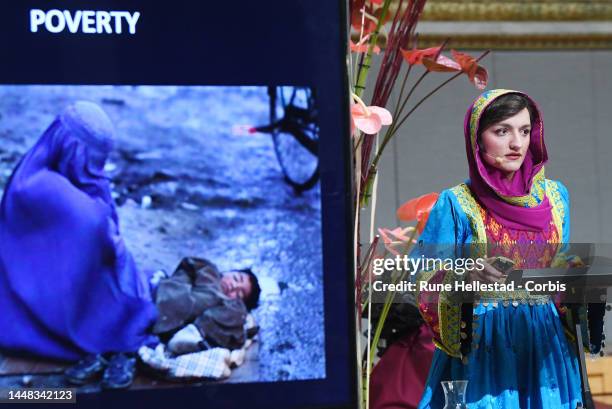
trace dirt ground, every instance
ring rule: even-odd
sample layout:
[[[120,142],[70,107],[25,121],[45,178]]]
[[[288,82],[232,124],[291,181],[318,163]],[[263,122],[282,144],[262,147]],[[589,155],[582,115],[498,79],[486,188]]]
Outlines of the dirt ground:
[[[270,136],[259,134],[245,136],[233,133],[234,125],[268,123],[268,95],[265,87],[34,86],[1,86],[0,91],[0,193],[20,157],[39,137],[65,105],[80,99],[96,102],[108,113],[117,128],[116,148],[107,164],[125,241],[142,269],[172,271],[183,256],[207,257],[222,270],[250,267],[259,276],[264,290],[260,306],[253,314],[262,329],[259,336],[259,371],[253,371],[252,378],[240,381],[267,381],[321,378],[325,376],[320,201],[319,186],[299,196],[285,183],[274,152]]]

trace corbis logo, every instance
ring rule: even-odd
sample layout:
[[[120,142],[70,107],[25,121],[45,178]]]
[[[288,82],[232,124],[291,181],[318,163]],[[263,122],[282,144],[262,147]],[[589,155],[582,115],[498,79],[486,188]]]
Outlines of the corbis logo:
[[[70,33],[101,34],[117,34],[128,33],[132,35],[136,33],[136,26],[140,16],[140,12],[116,11],[104,11],[82,10],[73,11],[53,9],[46,11],[39,9],[30,9],[30,32],[36,33],[44,29],[48,32],[53,33],[60,33],[67,31]]]

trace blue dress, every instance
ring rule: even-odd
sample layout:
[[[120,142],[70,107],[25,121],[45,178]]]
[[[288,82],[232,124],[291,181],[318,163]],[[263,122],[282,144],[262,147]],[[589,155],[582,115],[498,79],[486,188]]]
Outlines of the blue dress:
[[[549,299],[542,297],[487,302],[486,297],[474,303],[472,341],[466,363],[437,347],[435,352],[419,409],[434,409],[443,408],[445,403],[441,381],[452,380],[468,380],[466,395],[468,409],[541,409],[574,409],[582,399],[578,361],[574,348],[567,340],[557,306]],[[458,188],[443,191],[431,212],[426,227],[419,239],[425,244],[444,243],[459,245],[468,245],[477,239],[474,223],[468,216],[476,213]],[[569,203],[567,190],[561,183],[546,180],[557,191],[556,200],[551,201],[561,215],[561,243],[569,243]],[[424,317],[431,323],[431,317]]]

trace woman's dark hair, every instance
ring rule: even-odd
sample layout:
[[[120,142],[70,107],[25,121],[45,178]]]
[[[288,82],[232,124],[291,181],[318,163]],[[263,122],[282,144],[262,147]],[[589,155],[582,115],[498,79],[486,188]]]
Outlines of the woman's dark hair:
[[[247,274],[249,278],[251,286],[251,291],[248,297],[243,300],[248,311],[250,311],[258,307],[261,292],[261,288],[257,277],[249,267],[245,269],[234,270],[240,272]]]
[[[496,98],[492,103],[487,106],[481,116],[478,129],[478,142],[482,133],[482,132],[494,124],[511,117],[517,114],[524,109],[527,108],[530,115],[530,121],[532,125],[538,117],[538,112],[535,106],[531,100],[522,94],[510,93]]]

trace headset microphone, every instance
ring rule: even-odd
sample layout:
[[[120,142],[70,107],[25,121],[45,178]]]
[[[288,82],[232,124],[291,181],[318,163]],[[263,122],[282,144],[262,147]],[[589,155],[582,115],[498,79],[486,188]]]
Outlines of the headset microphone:
[[[494,159],[496,164],[500,165],[501,164],[506,160],[503,157],[499,156],[497,156],[491,155],[485,152],[485,156],[486,155]]]

